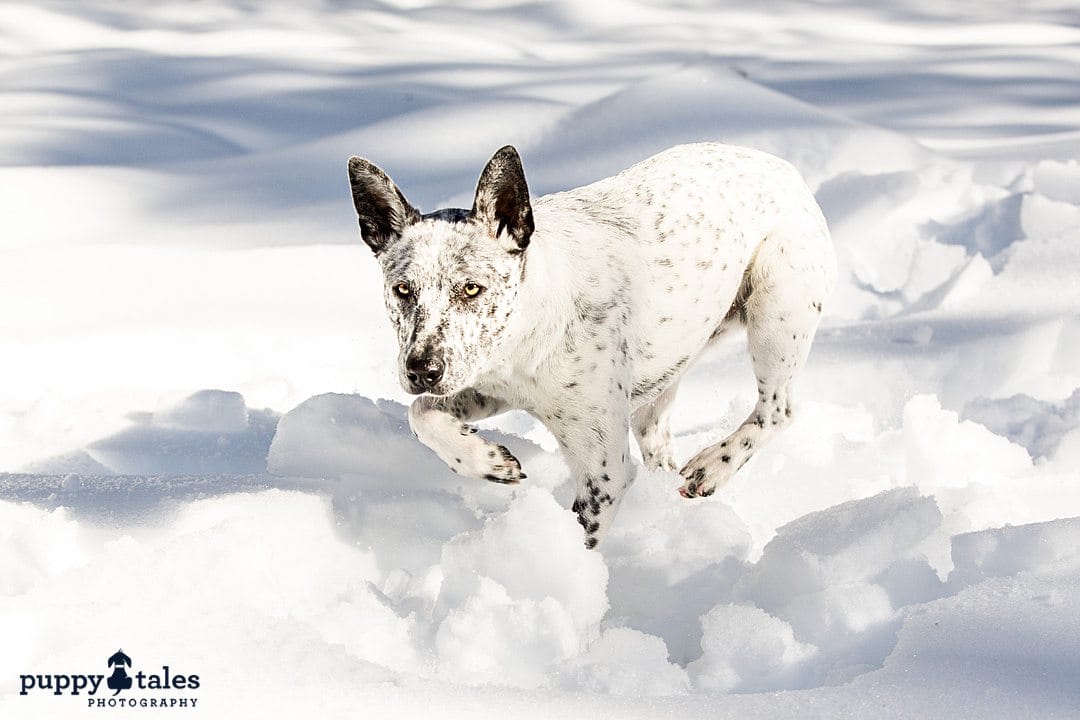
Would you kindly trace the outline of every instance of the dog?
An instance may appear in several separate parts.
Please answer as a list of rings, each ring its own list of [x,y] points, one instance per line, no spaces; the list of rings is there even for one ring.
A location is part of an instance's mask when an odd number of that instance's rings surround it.
[[[836,276],[835,257],[826,221],[809,188],[791,164],[769,154],[735,146],[704,143],[673,147],[610,177],[580,188],[531,199],[520,156],[511,145],[497,151],[480,174],[471,209],[451,208],[424,214],[411,205],[387,174],[366,159],[350,157],[347,170],[362,237],[382,266],[386,307],[399,341],[398,368],[403,389],[418,396],[407,413],[412,432],[458,474],[514,484],[525,478],[518,460],[505,448],[481,437],[467,423],[519,408],[541,420],[557,439],[577,482],[574,508],[590,549],[602,539],[635,472],[629,437],[632,430],[646,469],[679,469],[672,447],[669,418],[680,378],[706,347],[733,328],[744,326],[758,390],[756,408],[726,439],[702,450],[679,468],[684,498],[708,497],[792,419],[792,384],[804,364]]]

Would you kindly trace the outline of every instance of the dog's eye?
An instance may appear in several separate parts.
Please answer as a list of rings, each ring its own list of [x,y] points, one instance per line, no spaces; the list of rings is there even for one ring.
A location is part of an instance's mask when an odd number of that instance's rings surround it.
[[[463,287],[463,292],[467,298],[475,298],[482,292],[484,288],[476,283],[472,282],[467,282]]]
[[[404,282],[399,282],[394,286],[394,291],[398,296],[403,298],[411,295],[411,288],[408,283]]]

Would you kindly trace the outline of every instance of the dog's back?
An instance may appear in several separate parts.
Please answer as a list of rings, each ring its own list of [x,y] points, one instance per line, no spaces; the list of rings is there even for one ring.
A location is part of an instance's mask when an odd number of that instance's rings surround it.
[[[578,280],[576,290],[584,305],[626,307],[628,352],[633,361],[633,406],[649,403],[713,339],[744,316],[744,305],[752,287],[765,285],[767,276],[784,275],[785,267],[771,267],[779,262],[812,278],[786,277],[785,281],[802,290],[806,280],[821,286],[820,296],[827,295],[835,271],[832,247],[825,222],[812,194],[796,170],[785,161],[759,151],[712,143],[674,146],[614,176],[577,189],[540,198],[534,204],[540,245],[548,241],[556,252],[574,261],[565,269]],[[755,255],[769,236],[775,237],[782,260],[755,262]]]

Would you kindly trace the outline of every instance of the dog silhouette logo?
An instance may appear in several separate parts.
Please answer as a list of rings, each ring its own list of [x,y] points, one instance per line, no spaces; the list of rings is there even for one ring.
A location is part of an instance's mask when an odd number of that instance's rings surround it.
[[[119,694],[120,690],[130,689],[134,680],[126,674],[125,666],[130,668],[132,664],[131,658],[120,649],[108,659],[108,667],[114,667],[112,674],[107,680],[107,687],[115,690],[114,695]]]

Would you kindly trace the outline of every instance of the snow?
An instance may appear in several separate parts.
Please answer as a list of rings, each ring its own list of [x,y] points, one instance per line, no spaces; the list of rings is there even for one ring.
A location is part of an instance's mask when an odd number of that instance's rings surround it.
[[[99,672],[119,646],[148,672],[160,664],[200,676],[199,717],[395,716],[486,717],[1076,717],[1080,646],[1080,104],[1080,17],[1071,3],[790,2],[763,10],[728,2],[334,2],[15,2],[0,5],[0,212],[0,352],[7,379],[0,396],[0,718],[77,717],[85,698],[18,692],[21,673]],[[519,411],[482,422],[482,431],[520,457],[529,479],[515,488],[459,478],[409,432],[377,266],[357,236],[343,161],[356,152],[382,165],[422,209],[468,204],[479,168],[499,145],[517,144],[535,195],[599,179],[674,143],[708,139],[751,145],[784,156],[802,170],[831,222],[841,279],[800,385],[796,422],[709,500],[687,502],[674,473],[641,471],[600,550],[587,552],[572,512],[572,478],[546,428]],[[733,429],[754,403],[754,381],[738,340],[712,350],[684,380],[673,421],[677,456],[684,458]]]

